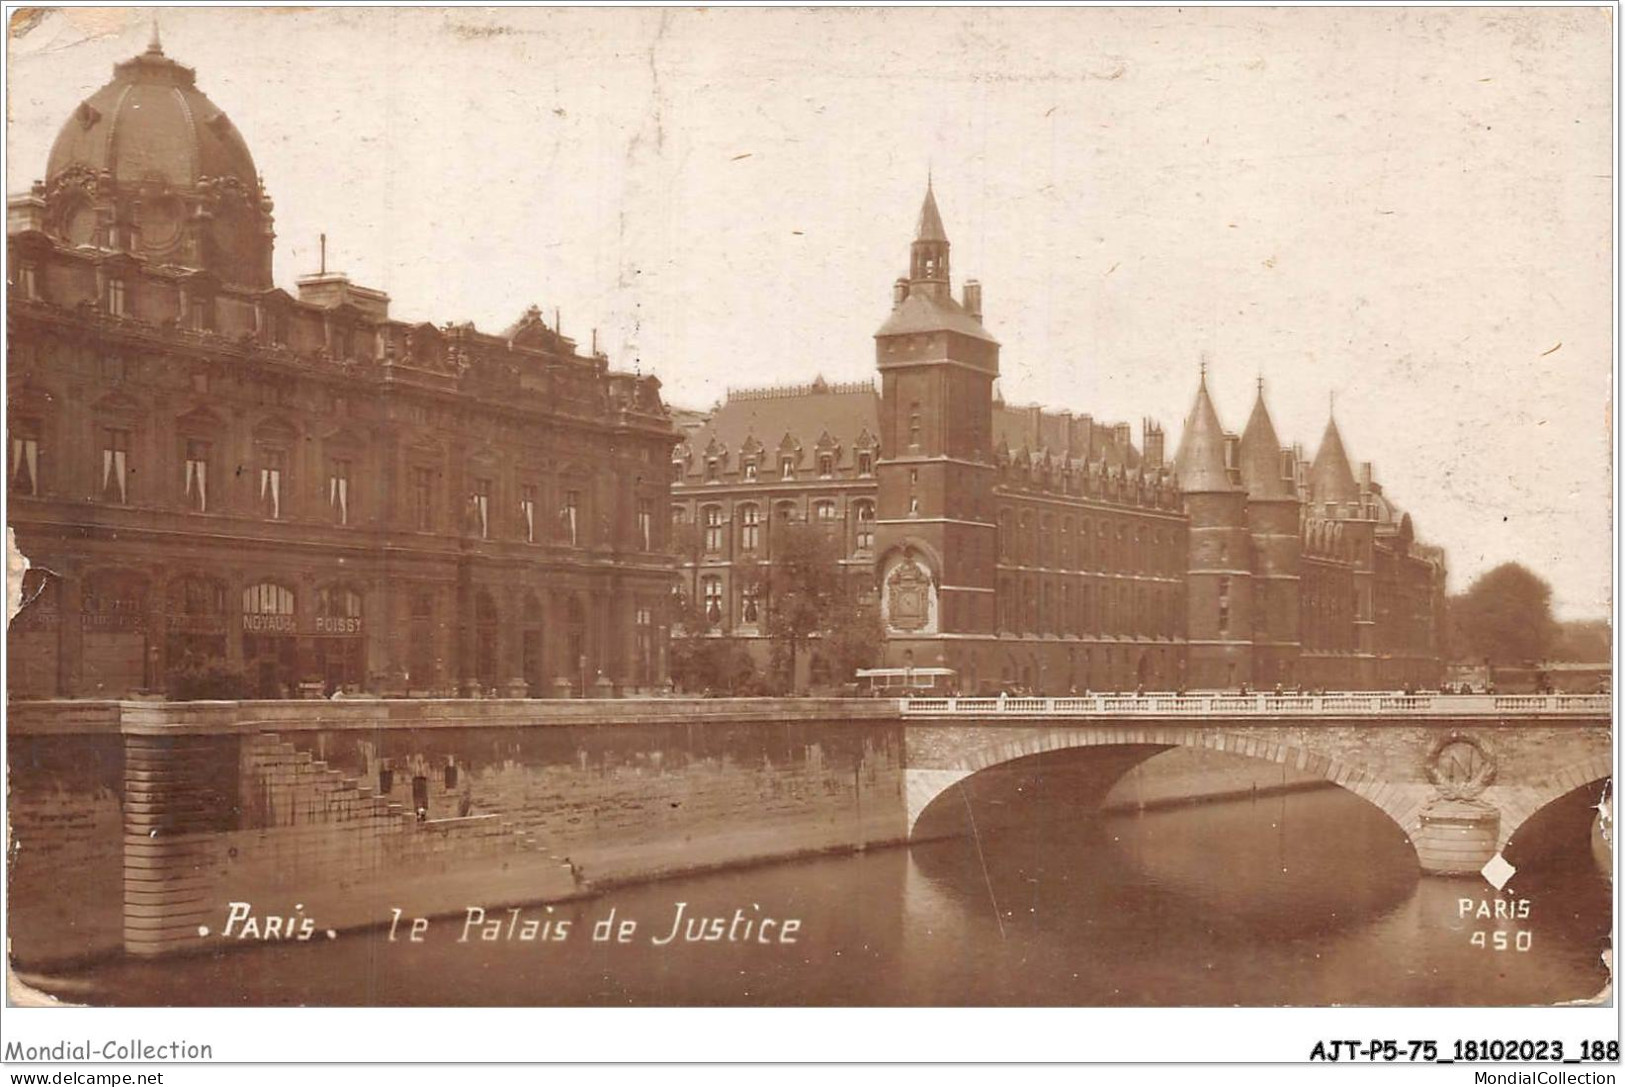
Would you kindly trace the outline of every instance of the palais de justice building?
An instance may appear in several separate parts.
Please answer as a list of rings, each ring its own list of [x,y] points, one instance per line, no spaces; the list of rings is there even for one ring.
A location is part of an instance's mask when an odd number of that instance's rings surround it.
[[[43,181],[8,202],[8,400],[10,524],[33,568],[22,586],[31,603],[10,628],[9,654],[12,697],[107,697],[161,689],[177,670],[215,661],[244,674],[259,695],[317,694],[343,687],[390,693],[545,695],[650,691],[665,683],[668,470],[675,434],[655,379],[612,371],[597,349],[585,352],[533,309],[501,334],[390,318],[388,296],[325,271],[299,279],[293,296],[272,284],[272,205],[242,135],[156,42],[143,54],[117,65],[111,82],[73,109],[52,148]]]
[[[1437,683],[1441,673],[1444,554],[1417,541],[1410,518],[1388,500],[1366,463],[1357,475],[1332,420],[1312,461],[1277,438],[1261,390],[1248,423],[1238,436],[1222,427],[1203,381],[1171,462],[1160,426],[1144,421],[1137,447],[1131,425],[1004,403],[998,394],[999,345],[984,325],[981,284],[968,280],[957,300],[950,291],[950,244],[929,186],[910,251],[909,273],[894,283],[891,312],[874,337],[879,382],[737,390],[709,413],[688,413],[673,466],[672,518],[692,545],[680,551],[683,583],[714,636],[739,639],[765,664],[768,609],[757,571],[774,557],[775,526],[795,519],[825,525],[854,584],[878,592],[889,666],[953,668],[965,692],[1018,686],[1043,692],[1265,686],[1364,688]]]

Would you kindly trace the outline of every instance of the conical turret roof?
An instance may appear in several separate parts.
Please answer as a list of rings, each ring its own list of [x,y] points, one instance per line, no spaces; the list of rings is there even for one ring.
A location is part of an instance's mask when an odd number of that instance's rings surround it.
[[[1314,502],[1358,503],[1360,492],[1334,418],[1328,424],[1310,471],[1309,481]]]
[[[1295,497],[1292,481],[1284,477],[1281,468],[1281,446],[1268,412],[1261,386],[1251,415],[1241,438],[1238,453],[1242,482],[1252,498],[1269,499],[1290,499]]]
[[[932,185],[928,180],[928,186],[917,225],[915,242],[944,242],[948,241],[942,219],[935,200]]]
[[[1175,469],[1181,490],[1187,493],[1230,491],[1237,489],[1230,481],[1225,458],[1225,435],[1207,390],[1204,375],[1191,413],[1186,422],[1175,462]]]

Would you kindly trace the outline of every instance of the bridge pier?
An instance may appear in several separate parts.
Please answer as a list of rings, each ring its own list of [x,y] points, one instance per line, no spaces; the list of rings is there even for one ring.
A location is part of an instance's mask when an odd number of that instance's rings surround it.
[[[1413,833],[1413,843],[1423,874],[1445,876],[1476,875],[1497,854],[1501,818],[1499,810],[1481,801],[1440,799],[1426,806],[1418,817],[1419,828]]]

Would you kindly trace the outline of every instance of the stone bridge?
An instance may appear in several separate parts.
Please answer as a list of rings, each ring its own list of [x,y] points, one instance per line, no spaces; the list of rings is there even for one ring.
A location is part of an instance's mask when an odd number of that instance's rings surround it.
[[[955,803],[959,785],[978,773],[1079,748],[1116,756],[1116,773],[1171,747],[1199,748],[1278,763],[1336,784],[1372,803],[1399,826],[1413,845],[1423,871],[1440,875],[1476,872],[1503,848],[1532,815],[1562,796],[1609,777],[1612,771],[1611,698],[1607,695],[1412,695],[1351,693],[1326,695],[1093,696],[1066,698],[929,698],[901,702],[905,726],[904,774],[910,839],[928,835],[927,818],[935,807]]]

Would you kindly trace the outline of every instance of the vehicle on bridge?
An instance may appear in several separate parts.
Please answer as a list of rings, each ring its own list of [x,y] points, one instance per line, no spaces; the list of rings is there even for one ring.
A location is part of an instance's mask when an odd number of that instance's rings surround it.
[[[866,696],[885,697],[908,697],[913,695],[948,696],[956,693],[957,672],[953,669],[937,667],[918,668],[884,668],[860,669],[856,671],[859,693]]]

